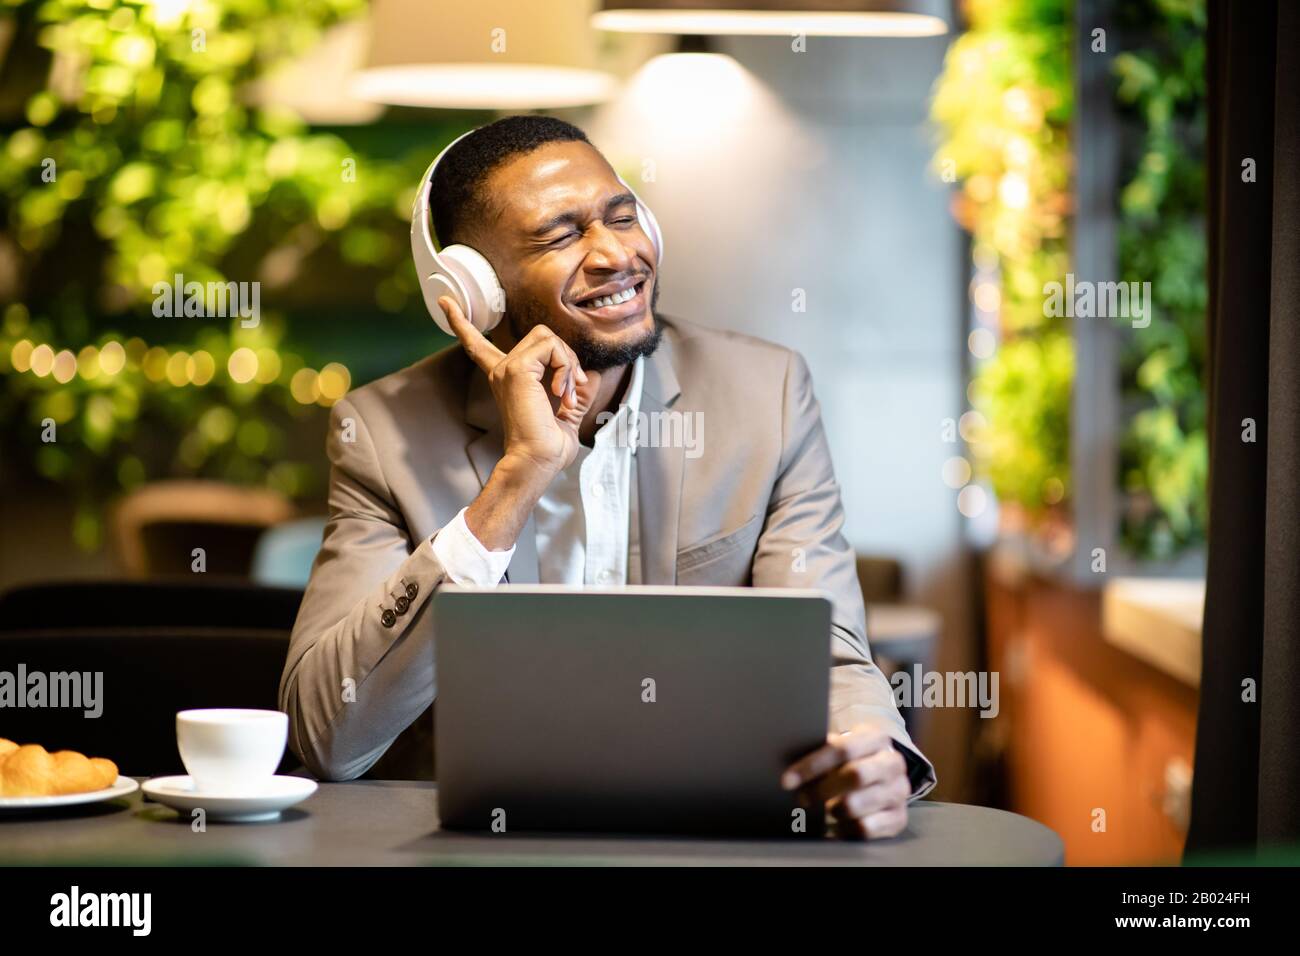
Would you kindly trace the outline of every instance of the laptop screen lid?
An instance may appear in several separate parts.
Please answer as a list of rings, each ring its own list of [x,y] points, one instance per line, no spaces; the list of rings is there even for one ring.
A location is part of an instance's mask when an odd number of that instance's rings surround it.
[[[821,591],[788,589],[633,586],[614,589],[581,589],[544,585],[503,586],[485,589],[444,586],[434,597],[436,709],[435,744],[440,818],[444,827],[465,828],[798,834],[821,831],[820,813],[801,815],[795,797],[778,784],[787,765],[824,742],[827,730],[831,604]]]

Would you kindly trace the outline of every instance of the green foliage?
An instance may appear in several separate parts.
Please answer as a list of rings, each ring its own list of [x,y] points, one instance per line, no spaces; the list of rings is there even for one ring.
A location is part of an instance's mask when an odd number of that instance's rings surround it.
[[[1065,503],[1069,492],[1069,413],[1074,351],[1064,319],[1044,316],[1043,287],[1067,272],[1071,164],[1069,129],[1072,111],[1070,4],[1065,0],[979,0],[964,5],[970,26],[950,47],[930,110],[943,135],[933,161],[939,175],[962,182],[953,207],[957,219],[972,235],[978,283],[997,283],[992,310],[1001,344],[990,358],[976,363],[970,397],[987,424],[968,440],[977,474],[990,480],[1000,503],[1020,509],[1032,524],[1044,520]]]
[[[1150,327],[1128,331],[1122,372],[1125,400],[1130,416],[1122,447],[1124,506],[1121,529],[1126,546],[1142,557],[1167,558],[1203,541],[1207,517],[1207,454],[1204,383],[1206,357],[1205,314],[1207,303],[1205,235],[1205,0],[1146,0],[1123,6],[1120,32],[1123,49],[1114,64],[1116,100],[1126,127],[1125,182],[1120,198],[1120,258],[1125,281],[1150,281],[1154,314]]]
[[[996,416],[997,427],[989,427],[977,443],[981,461],[1001,498],[1023,504],[1056,503],[1065,495],[1063,462],[1068,462],[1070,397],[1074,374],[1074,349],[1068,333],[1056,328],[1039,335],[1021,335],[1007,341],[1000,347],[996,360],[987,363],[972,383],[976,407]]]
[[[373,289],[376,308],[397,313],[417,292],[404,234],[413,190],[432,143],[399,158],[361,155],[339,136],[313,131],[283,109],[256,106],[249,85],[317,41],[323,29],[364,9],[364,0],[204,0],[191,3],[130,0],[1,0],[0,12],[14,32],[5,64],[8,87],[19,66],[46,50],[54,69],[28,72],[23,124],[6,129],[0,144],[0,266],[0,298],[11,300],[0,327],[0,406],[10,447],[26,448],[38,471],[69,486],[80,506],[79,538],[93,546],[103,505],[114,492],[160,476],[198,475],[268,485],[296,497],[319,489],[319,447],[292,462],[293,438],[347,387],[347,370],[316,371],[328,359],[285,350],[288,312],[276,296],[313,268]],[[257,328],[242,328],[239,319],[151,317],[158,284],[179,274],[188,282],[262,281],[264,306]],[[252,350],[254,369],[236,379],[229,358],[240,348]],[[102,361],[103,347],[122,348],[123,365]],[[47,419],[57,425],[57,442],[40,440]]]
[[[1019,509],[1032,524],[1046,520],[1069,495],[1069,405],[1074,363],[1065,319],[1043,317],[1043,286],[1068,272],[1067,228],[1071,206],[1069,126],[1073,105],[1070,70],[1070,4],[1065,0],[979,0],[965,5],[971,28],[952,44],[935,95],[931,114],[944,133],[934,165],[962,182],[954,207],[955,218],[972,234],[978,276],[991,273],[997,282],[996,327],[1002,344],[973,373],[971,398],[988,423],[970,443],[977,474],[989,479],[1000,501]],[[1151,282],[1153,319],[1141,330],[1126,326],[1122,370],[1125,429],[1121,444],[1122,539],[1140,557],[1167,558],[1203,540],[1206,519],[1204,182],[1205,92],[1205,0],[1146,0],[1113,5],[1119,24],[1114,61],[1116,109],[1126,125],[1118,252],[1124,281]]]

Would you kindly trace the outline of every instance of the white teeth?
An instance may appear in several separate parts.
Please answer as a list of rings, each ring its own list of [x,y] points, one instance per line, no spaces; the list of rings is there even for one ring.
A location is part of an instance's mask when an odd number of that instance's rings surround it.
[[[625,302],[631,299],[636,295],[636,291],[635,287],[630,287],[621,292],[598,298],[594,300],[590,303],[589,307],[594,308],[600,308]]]

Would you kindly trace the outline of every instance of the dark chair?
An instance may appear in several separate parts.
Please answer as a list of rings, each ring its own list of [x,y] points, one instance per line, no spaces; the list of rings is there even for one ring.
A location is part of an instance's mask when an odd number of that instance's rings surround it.
[[[101,674],[101,716],[87,718],[84,707],[5,707],[0,710],[0,735],[20,743],[38,743],[50,750],[69,749],[114,760],[123,774],[149,776],[184,772],[175,743],[175,713],[180,710],[204,707],[278,709],[278,684],[302,592],[295,589],[262,587],[239,581],[194,582],[188,580],[148,582],[62,582],[17,588],[0,596],[0,668],[17,678],[20,667],[28,674]],[[280,772],[296,769],[298,763],[287,753]]]
[[[194,548],[202,548],[205,554],[205,572],[211,574],[248,575],[258,538],[266,529],[292,519],[297,513],[288,498],[269,489],[202,480],[166,480],[144,484],[125,495],[112,510],[111,541],[122,563],[132,577],[147,578],[162,574],[183,574],[191,572]]]
[[[902,565],[897,559],[875,555],[858,554],[856,562],[858,578],[865,603],[869,605],[876,603],[898,603],[902,598],[904,587]]]

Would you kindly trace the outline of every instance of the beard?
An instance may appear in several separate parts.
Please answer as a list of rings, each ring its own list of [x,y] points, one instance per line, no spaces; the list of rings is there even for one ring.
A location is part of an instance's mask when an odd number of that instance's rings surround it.
[[[584,370],[603,371],[625,365],[642,356],[648,357],[654,353],[662,339],[663,328],[656,311],[659,294],[659,283],[656,275],[649,308],[654,322],[653,328],[636,340],[614,344],[602,342],[586,328],[555,329],[551,313],[539,300],[514,295],[506,318],[516,341],[520,341],[536,325],[546,325],[554,330],[574,352]]]

